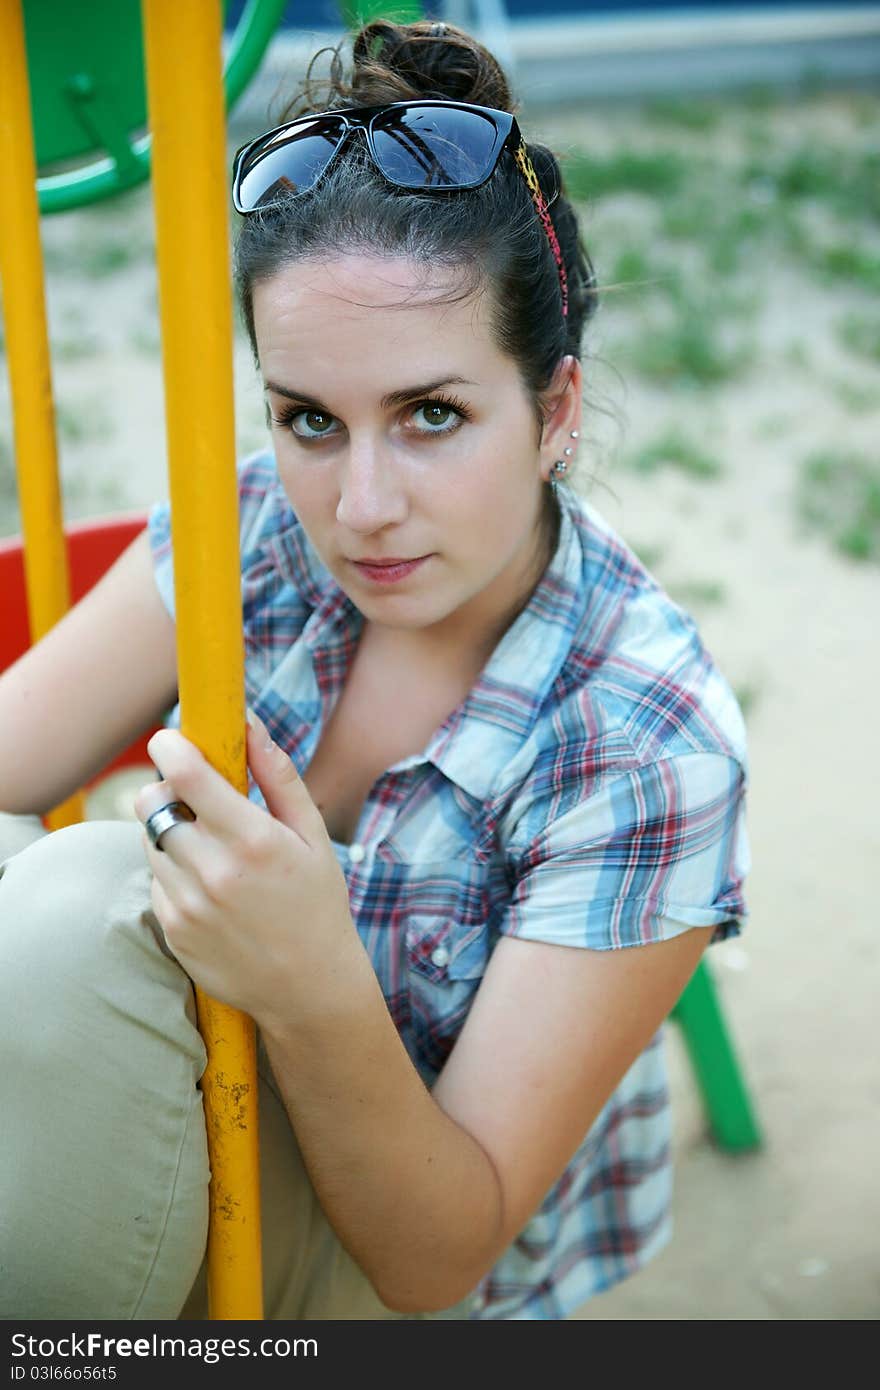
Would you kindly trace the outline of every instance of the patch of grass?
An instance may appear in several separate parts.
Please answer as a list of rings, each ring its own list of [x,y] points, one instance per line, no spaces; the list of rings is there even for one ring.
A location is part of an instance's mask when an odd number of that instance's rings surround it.
[[[705,580],[691,580],[678,582],[669,587],[670,596],[677,602],[685,607],[694,606],[716,606],[726,601],[726,592],[724,586],[717,581]]]
[[[660,228],[664,235],[677,240],[694,240],[702,243],[710,229],[714,227],[717,216],[713,199],[703,189],[696,189],[689,183],[687,189],[677,197],[666,200],[663,205]]]
[[[823,246],[810,245],[805,248],[806,259],[827,281],[842,280],[847,281],[872,293],[880,292],[880,256],[855,243],[847,242],[838,242]]]
[[[799,76],[797,83],[798,94],[802,99],[819,97],[827,85],[827,78],[821,65],[811,61],[804,64]]]
[[[645,473],[655,472],[662,466],[673,466],[693,477],[701,479],[713,479],[720,476],[723,470],[719,461],[696,445],[678,428],[674,427],[648,444],[632,457],[631,466],[637,471]]]
[[[104,239],[86,240],[82,238],[71,245],[56,246],[48,245],[43,252],[46,269],[54,272],[77,273],[93,279],[107,278],[117,272],[152,259],[154,253],[152,245],[135,236],[109,241]]]
[[[797,501],[800,515],[810,526],[825,533],[840,552],[856,560],[880,562],[880,462],[859,453],[821,449],[809,455],[802,465]]]
[[[86,332],[69,337],[59,337],[53,338],[51,348],[52,358],[62,361],[74,361],[94,356],[101,352],[102,346],[100,338],[94,333]]]
[[[583,151],[575,151],[560,161],[568,196],[575,200],[590,201],[612,193],[639,193],[654,197],[667,196],[678,189],[683,182],[687,171],[687,162],[683,156],[673,151],[662,151],[651,153],[622,149],[607,156],[595,156]]]
[[[851,313],[843,317],[836,326],[839,340],[852,351],[871,360],[880,362],[880,315],[867,315]]]
[[[880,388],[860,385],[847,379],[829,382],[830,388],[835,396],[850,413],[857,414],[866,414],[875,410],[880,410]]]
[[[744,719],[747,720],[754,711],[760,693],[758,687],[749,683],[744,683],[735,687],[733,692],[739,706]]]
[[[658,292],[678,296],[682,291],[682,275],[678,267],[652,258],[645,247],[629,246],[619,252],[611,264],[606,284],[614,287],[634,289],[648,293]]]
[[[811,266],[816,253],[815,242],[801,209],[792,204],[783,203],[777,206],[777,216],[774,223],[774,230],[776,242],[783,254],[790,259],[799,259]]]
[[[744,108],[753,113],[761,113],[770,111],[777,105],[779,100],[777,91],[770,83],[759,83],[755,82],[746,86],[742,93],[742,104]]]
[[[68,444],[80,444],[108,437],[112,430],[112,423],[101,405],[100,401],[95,402],[79,402],[75,405],[65,402],[59,402],[56,406],[56,423],[60,439]]]
[[[706,259],[710,269],[719,274],[727,274],[737,270],[750,258],[754,247],[766,237],[772,226],[772,210],[761,204],[728,205],[727,200],[721,199],[720,206],[724,212],[710,231],[706,243]]]
[[[781,413],[775,413],[765,417],[757,423],[754,432],[756,438],[769,439],[776,439],[782,437],[792,429],[793,421],[789,415]]]
[[[694,98],[682,98],[669,96],[656,99],[647,103],[644,109],[649,121],[699,132],[713,131],[719,126],[720,114],[717,105],[710,100]]]
[[[850,100],[852,114],[857,125],[863,128],[868,127],[873,130],[876,126],[877,116],[877,109],[876,98],[873,94],[866,92],[852,92]]]
[[[642,326],[627,355],[630,365],[644,377],[655,381],[693,385],[710,385],[731,380],[740,373],[750,358],[743,344],[732,344],[725,339],[721,314],[709,300],[681,299],[675,305],[671,320]]]
[[[667,200],[663,206],[660,227],[663,233],[674,240],[694,242],[701,248],[705,262],[715,273],[724,274],[737,270],[754,245],[765,238],[773,229],[774,209],[748,190],[740,192],[734,179],[726,175],[720,188],[717,179],[705,171],[700,175],[699,186],[688,186],[679,197]]]
[[[783,359],[786,364],[797,369],[807,371],[811,369],[812,364],[809,352],[805,343],[798,339],[790,342],[784,350]]]
[[[764,155],[747,162],[743,176],[748,180],[759,178],[773,184],[780,200],[798,200],[809,199],[825,203],[846,218],[876,219],[880,212],[880,153],[875,149],[859,150],[812,142],[779,155]]]
[[[133,350],[141,355],[149,357],[156,358],[160,355],[161,347],[161,342],[158,323],[152,324],[141,324],[130,333],[128,340]]]

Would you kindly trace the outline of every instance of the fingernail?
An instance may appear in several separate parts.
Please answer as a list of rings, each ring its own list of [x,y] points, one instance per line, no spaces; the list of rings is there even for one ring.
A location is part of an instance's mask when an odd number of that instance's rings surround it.
[[[263,734],[264,738],[264,751],[271,751],[275,745],[264,723],[251,707],[249,707],[246,710],[246,718],[249,725],[257,732]]]

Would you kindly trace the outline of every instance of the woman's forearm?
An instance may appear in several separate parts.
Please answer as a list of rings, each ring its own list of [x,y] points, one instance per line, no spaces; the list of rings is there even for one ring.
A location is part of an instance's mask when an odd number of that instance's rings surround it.
[[[174,700],[177,680],[174,626],[161,601],[152,576],[152,563],[147,535],[142,532],[92,590],[0,678],[0,809],[15,814],[44,814],[96,775],[143,730],[155,724]]]
[[[351,969],[345,971],[329,1007],[310,1009],[308,1018],[259,1021],[264,1043],[315,1190],[330,1224],[388,1307],[401,1312],[433,1311],[457,1303],[476,1284],[500,1252],[503,1195],[495,1169],[484,1149],[437,1105],[412,1064],[395,1029],[368,957],[356,939],[351,950]]]

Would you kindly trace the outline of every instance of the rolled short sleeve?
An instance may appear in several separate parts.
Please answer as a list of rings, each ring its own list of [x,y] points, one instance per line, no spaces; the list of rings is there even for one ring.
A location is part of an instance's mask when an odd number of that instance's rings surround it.
[[[171,538],[171,524],[170,503],[166,501],[153,505],[148,518],[148,533],[153,565],[154,578],[163,604],[173,619],[175,615],[173,564]]]
[[[714,926],[713,943],[738,934],[746,916],[743,883],[750,864],[745,821],[745,773],[739,761],[723,753],[695,752],[665,758],[611,777],[547,825],[517,857],[515,889],[500,929],[505,934],[532,940],[604,950],[649,943],[674,937],[694,927]]]
[[[261,451],[243,460],[237,467],[239,510],[239,538],[242,572],[246,571],[251,557],[260,544],[264,534],[271,534],[277,529],[279,512],[285,510],[273,454],[269,451]],[[153,562],[155,579],[160,596],[169,614],[175,616],[174,582],[170,503],[164,500],[151,509],[148,519],[148,532]]]

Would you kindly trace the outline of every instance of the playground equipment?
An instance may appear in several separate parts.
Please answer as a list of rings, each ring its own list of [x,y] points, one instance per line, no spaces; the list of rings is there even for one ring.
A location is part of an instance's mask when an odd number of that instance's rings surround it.
[[[150,116],[171,499],[175,522],[192,540],[174,557],[182,730],[238,789],[245,792],[243,664],[233,417],[232,340],[224,105],[221,70],[220,7],[201,0],[142,0]],[[0,260],[24,540],[0,541],[0,591],[4,596],[0,670],[62,618],[72,596],[78,599],[145,524],[140,514],[62,528],[40,246],[36,173],[21,0],[0,0],[0,154],[6,177],[5,214]],[[208,1281],[211,1318],[260,1319],[262,1306],[254,1028],[251,1020],[197,992],[199,1020],[210,1060],[202,1083],[212,1172]],[[753,1149],[761,1140],[706,964],[702,962],[671,1016],[681,1024],[714,1135],[729,1150]],[[116,162],[116,186],[108,169],[94,169],[69,184],[74,202],[106,195],[135,181],[126,156]],[[201,408],[196,419],[181,385],[195,360],[199,360]],[[74,800],[55,812],[49,823],[56,828],[81,817],[82,803]],[[112,765],[146,759],[143,738]],[[361,18],[381,8],[360,0]],[[283,8],[272,0],[265,13]]]
[[[88,157],[92,162],[38,179],[40,212],[62,211],[111,196],[149,177],[152,135],[134,136],[145,125],[146,105],[143,34],[140,0],[97,0],[77,5],[65,0],[32,0],[25,5],[27,57],[34,117],[34,133],[37,167]],[[286,0],[248,0],[229,42],[224,78],[226,108],[232,107],[252,77],[279,22]]]
[[[150,118],[171,499],[177,524],[193,539],[175,559],[181,730],[234,786],[246,793],[243,650],[239,592],[237,494],[234,445],[231,311],[224,97],[221,76],[221,10],[203,0],[144,0],[143,13]],[[70,595],[57,466],[24,23],[20,0],[0,0],[0,148],[7,177],[0,259],[23,530],[29,635],[35,642],[65,614]],[[212,1318],[260,1319],[262,1308],[255,1032],[252,1020],[196,991],[198,1018],[209,1058],[202,1082],[212,1174],[208,1258],[209,1303]],[[202,410],[195,420],[180,385],[194,361],[199,361]],[[49,822],[55,828],[81,817],[79,800],[58,809]]]

